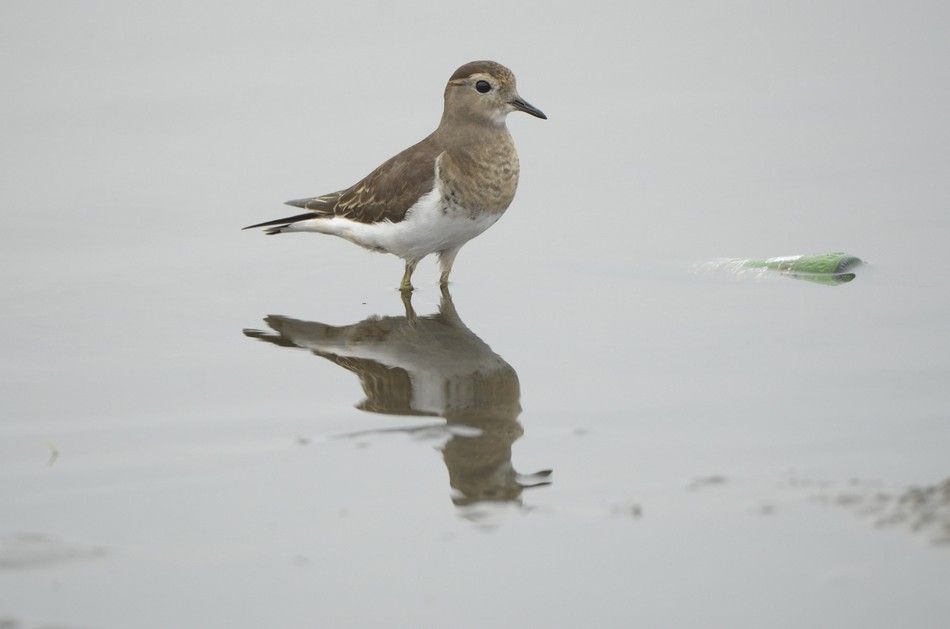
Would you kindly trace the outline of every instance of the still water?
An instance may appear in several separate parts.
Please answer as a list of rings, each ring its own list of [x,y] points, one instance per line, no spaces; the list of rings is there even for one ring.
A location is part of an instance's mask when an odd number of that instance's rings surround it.
[[[330,14],[311,4],[170,10],[94,5],[3,4],[3,112],[0,348],[0,625],[21,627],[508,626],[946,627],[950,619],[950,309],[947,83],[938,67],[949,51],[939,29],[946,8],[823,6],[821,17],[789,7],[675,10],[661,5],[598,12],[557,6],[541,31],[531,8],[504,4],[504,24],[475,9],[352,7]],[[307,233],[267,238],[238,228],[278,213],[281,200],[338,189],[431,130],[438,118],[442,83],[458,64],[488,54],[514,68],[521,93],[551,116],[509,120],[523,162],[519,195],[502,221],[461,251],[449,291],[439,291],[433,262],[420,264],[411,300],[399,297],[400,261]],[[849,277],[820,282],[720,262],[842,250],[863,259]],[[311,28],[322,19],[330,29],[360,23],[368,40],[325,42]],[[455,20],[473,25],[450,36],[433,26]]]

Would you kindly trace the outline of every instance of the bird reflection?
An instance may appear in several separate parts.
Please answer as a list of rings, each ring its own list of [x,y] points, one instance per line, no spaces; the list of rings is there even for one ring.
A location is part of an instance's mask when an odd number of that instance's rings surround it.
[[[462,507],[484,502],[520,502],[523,489],[549,484],[550,469],[523,476],[514,470],[511,460],[511,446],[524,432],[517,418],[521,411],[519,381],[516,371],[461,321],[447,289],[443,289],[438,313],[417,317],[408,294],[404,294],[405,317],[371,317],[352,325],[336,326],[273,315],[264,318],[271,331],[245,330],[244,335],[279,346],[306,349],[358,375],[367,398],[356,406],[366,412],[396,415],[437,416],[446,420],[443,429],[450,435],[442,450],[455,505]],[[433,429],[431,425],[369,431],[417,433]]]

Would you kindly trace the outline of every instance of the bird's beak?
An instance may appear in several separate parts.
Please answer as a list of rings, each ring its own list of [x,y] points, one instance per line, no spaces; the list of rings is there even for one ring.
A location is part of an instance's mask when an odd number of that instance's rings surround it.
[[[536,117],[543,119],[547,119],[547,116],[540,110],[521,98],[522,97],[516,97],[509,103],[517,110],[522,111]]]

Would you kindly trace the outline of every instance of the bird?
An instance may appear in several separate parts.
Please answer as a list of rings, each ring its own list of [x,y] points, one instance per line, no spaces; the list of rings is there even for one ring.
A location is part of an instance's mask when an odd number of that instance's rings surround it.
[[[498,62],[483,60],[465,63],[452,74],[445,87],[443,112],[438,128],[427,137],[381,164],[364,178],[346,189],[314,197],[286,201],[287,205],[305,209],[304,213],[244,227],[248,229],[265,227],[268,235],[302,232],[336,235],[372,251],[392,253],[406,261],[400,291],[412,292],[411,277],[418,263],[429,254],[439,254],[440,286],[446,286],[458,252],[465,243],[484,232],[500,218],[514,198],[520,170],[516,148],[505,122],[508,114],[517,110],[545,120],[548,116],[519,95],[514,74]]]

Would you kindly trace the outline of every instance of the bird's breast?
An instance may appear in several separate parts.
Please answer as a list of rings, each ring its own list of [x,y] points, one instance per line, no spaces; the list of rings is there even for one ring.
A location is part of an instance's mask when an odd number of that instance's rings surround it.
[[[465,209],[474,216],[484,213],[500,214],[507,209],[515,195],[519,176],[519,163],[517,154],[510,135],[497,141],[481,143],[466,150],[447,151],[440,164],[439,177],[444,200],[454,206]]]

